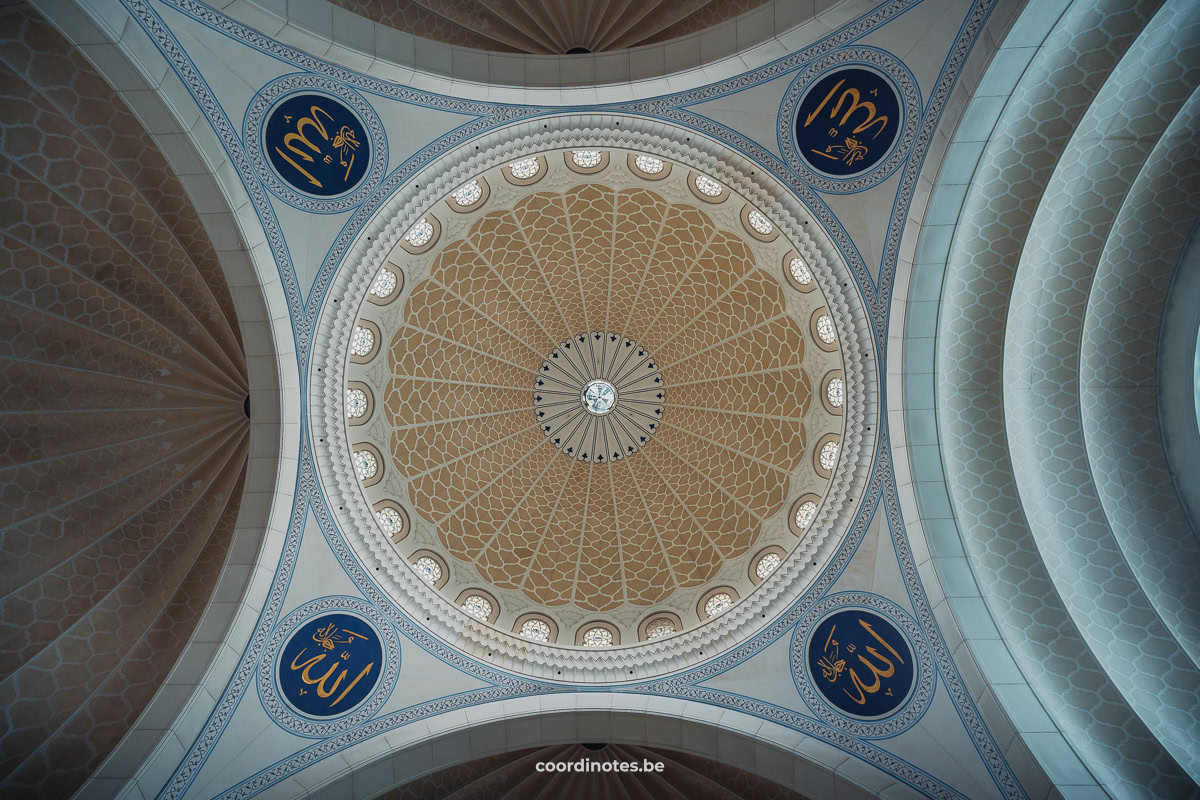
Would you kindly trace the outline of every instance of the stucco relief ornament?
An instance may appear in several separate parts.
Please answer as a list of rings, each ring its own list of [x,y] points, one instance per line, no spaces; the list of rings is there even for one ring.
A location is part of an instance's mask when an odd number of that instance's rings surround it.
[[[865,592],[846,592],[828,596],[813,607],[796,628],[791,641],[791,664],[795,685],[813,711],[825,721],[855,735],[866,737],[892,736],[912,726],[922,716],[933,696],[935,668],[931,651],[917,621],[889,599]]]
[[[335,213],[359,205],[381,184],[387,163],[386,137],[376,112],[362,96],[337,82],[310,73],[284,76],[266,85],[250,102],[243,125],[246,148],[250,161],[270,193],[291,205],[314,213]]]
[[[263,706],[281,727],[303,736],[323,737],[358,725],[374,716],[390,694],[399,672],[400,652],[397,636],[380,610],[354,597],[333,596],[306,603],[285,617],[269,639],[258,667],[258,687]]]

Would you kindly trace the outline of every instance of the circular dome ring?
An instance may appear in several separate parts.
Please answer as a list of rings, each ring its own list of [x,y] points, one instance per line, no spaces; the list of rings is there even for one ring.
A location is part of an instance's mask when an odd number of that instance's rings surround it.
[[[861,391],[847,400],[842,456],[829,485],[823,508],[828,524],[804,538],[801,557],[792,557],[766,579],[761,589],[720,616],[721,624],[701,626],[670,637],[670,641],[627,646],[581,658],[576,653],[524,641],[486,626],[466,626],[466,615],[440,596],[433,596],[397,558],[393,549],[360,534],[365,503],[343,456],[321,461],[322,478],[345,500],[345,509],[336,515],[348,541],[365,563],[381,567],[377,574],[400,603],[427,617],[443,638],[474,640],[473,651],[493,651],[516,671],[533,676],[589,682],[621,681],[627,668],[638,666],[644,676],[677,669],[725,650],[762,627],[760,612],[771,618],[797,598],[836,549],[837,537],[828,534],[848,528],[867,476],[865,449],[873,446],[873,438],[862,434],[873,425],[877,379],[873,369],[866,313],[855,295],[842,289],[850,273],[828,239],[815,239],[799,221],[809,215],[784,188],[760,172],[754,181],[748,177],[755,166],[694,132],[680,130],[675,139],[663,137],[663,126],[630,117],[592,115],[588,124],[604,127],[578,128],[579,117],[565,116],[510,126],[482,137],[475,146],[465,146],[430,165],[426,172],[384,203],[356,243],[334,282],[333,297],[340,293],[345,302],[323,314],[315,359],[330,366],[313,380],[319,385],[339,386],[344,380],[343,334],[354,322],[354,311],[366,290],[366,281],[413,223],[447,192],[487,169],[551,150],[609,147],[649,153],[714,177],[760,209],[793,245],[802,246],[828,306],[847,335],[839,342],[848,382]],[[336,430],[340,408],[331,408],[325,419],[315,421],[316,435],[327,434],[333,453],[345,445],[344,434]]]

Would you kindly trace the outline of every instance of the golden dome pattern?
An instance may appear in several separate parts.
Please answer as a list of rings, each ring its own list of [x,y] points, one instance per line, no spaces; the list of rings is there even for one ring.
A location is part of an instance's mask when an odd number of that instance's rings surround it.
[[[813,403],[813,382],[804,366],[806,332],[790,312],[774,263],[760,267],[746,239],[692,204],[643,187],[587,183],[517,196],[509,206],[485,212],[439,250],[404,302],[402,320],[386,342],[387,374],[381,405],[389,434],[390,466],[404,481],[415,514],[432,526],[444,550],[499,589],[518,591],[535,604],[604,613],[625,605],[647,607],[713,580],[724,563],[746,554],[792,495],[792,480],[809,454],[805,420]],[[547,359],[562,343],[604,331],[651,353],[666,390],[656,434],[621,459],[564,458],[536,417],[535,384]]]

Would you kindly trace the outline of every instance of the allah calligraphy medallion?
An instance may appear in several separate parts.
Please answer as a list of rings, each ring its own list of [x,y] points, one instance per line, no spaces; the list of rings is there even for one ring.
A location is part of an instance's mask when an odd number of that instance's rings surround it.
[[[399,643],[394,630],[379,610],[357,598],[331,595],[305,604],[285,616],[267,642],[258,671],[259,692],[265,708],[282,727],[302,735],[323,736],[357,725],[375,715],[396,683],[400,661]]]
[[[858,175],[874,167],[891,149],[903,122],[899,98],[890,81],[877,71],[855,66],[835,70],[824,75],[806,91],[796,111],[795,133],[798,152],[810,167],[821,173],[841,178]]]
[[[906,700],[912,688],[914,673],[913,654],[905,638],[888,619],[862,609],[849,609],[834,613],[820,622],[810,638],[808,652],[808,665],[810,674],[825,699],[845,713],[860,717],[877,718],[890,714]]]
[[[316,617],[298,628],[283,649],[279,666],[279,684],[285,699],[299,711],[313,717],[337,716],[351,710],[370,694],[378,681],[383,663],[383,650],[380,637],[366,620],[349,614],[334,613]]]
[[[361,95],[338,83],[316,75],[287,75],[268,84],[253,98],[247,111],[243,129],[248,157],[270,192],[291,205],[316,213],[333,213],[361,203],[381,182],[387,159],[386,141],[378,115]]]
[[[933,695],[936,669],[929,646],[918,622],[894,602],[868,592],[848,592],[826,596],[814,606],[796,628],[791,645],[792,670],[797,689],[818,717],[856,735],[870,737],[895,735],[913,725],[927,709]]]

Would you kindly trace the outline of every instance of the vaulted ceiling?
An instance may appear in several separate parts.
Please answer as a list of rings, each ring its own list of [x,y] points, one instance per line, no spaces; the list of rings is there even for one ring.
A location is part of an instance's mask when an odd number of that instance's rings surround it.
[[[700,31],[763,5],[767,0],[495,0],[333,0],[338,5],[381,24],[443,43],[484,50],[540,54],[594,53],[653,44]]]

